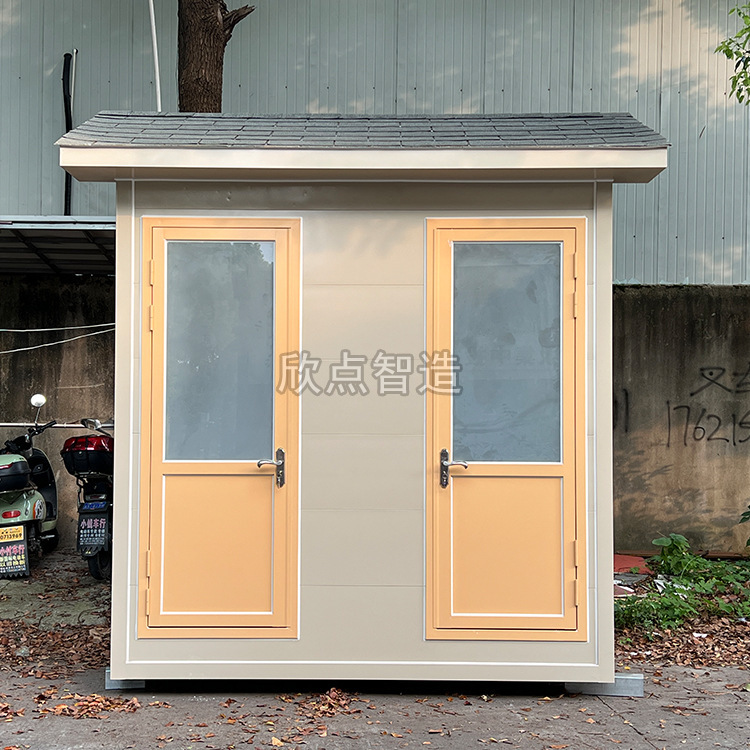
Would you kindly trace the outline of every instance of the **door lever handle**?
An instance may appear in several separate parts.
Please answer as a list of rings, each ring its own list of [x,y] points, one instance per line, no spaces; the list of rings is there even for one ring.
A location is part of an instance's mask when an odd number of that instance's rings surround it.
[[[466,469],[468,469],[468,463],[464,461],[449,461],[449,453],[447,449],[442,449],[440,453],[440,484],[442,488],[447,488],[449,481],[449,468],[452,466],[461,466]]]
[[[285,451],[281,448],[276,449],[276,460],[268,459],[262,459],[257,462],[258,469],[264,465],[272,465],[276,467],[276,484],[279,488],[283,487],[285,480]]]

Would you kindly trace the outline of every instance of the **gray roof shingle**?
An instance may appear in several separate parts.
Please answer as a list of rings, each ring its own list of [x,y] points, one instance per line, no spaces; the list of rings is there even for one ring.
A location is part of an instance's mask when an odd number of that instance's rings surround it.
[[[561,149],[645,149],[662,148],[668,145],[663,137],[626,113],[485,115],[278,115],[244,115],[189,113],[149,113],[104,111],[58,139],[58,145],[69,147],[300,149]]]

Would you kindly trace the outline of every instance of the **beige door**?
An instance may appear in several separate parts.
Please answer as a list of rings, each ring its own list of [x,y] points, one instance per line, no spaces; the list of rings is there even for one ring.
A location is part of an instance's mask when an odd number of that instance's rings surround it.
[[[149,218],[143,220],[144,277],[142,480],[142,614],[138,636],[295,637],[297,624],[298,406],[295,392],[277,390],[281,355],[299,349],[299,222],[294,220],[190,219]]]
[[[521,220],[433,220],[428,222],[428,302],[427,351],[430,361],[427,413],[427,637],[455,639],[581,640],[586,639],[584,546],[585,517],[584,472],[585,438],[584,219],[525,219]]]

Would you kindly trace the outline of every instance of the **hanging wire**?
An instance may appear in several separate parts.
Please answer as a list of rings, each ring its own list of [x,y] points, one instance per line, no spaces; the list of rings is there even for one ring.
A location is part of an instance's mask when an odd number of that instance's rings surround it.
[[[101,328],[115,325],[114,322],[107,323],[75,326],[67,326],[56,328],[42,328],[18,329],[0,328],[0,333],[21,333],[44,332],[74,330],[96,328]]]
[[[97,331],[53,342],[32,346],[2,351],[0,351],[0,355],[34,350],[57,345],[92,336],[113,332],[115,331],[115,327],[105,330]]]

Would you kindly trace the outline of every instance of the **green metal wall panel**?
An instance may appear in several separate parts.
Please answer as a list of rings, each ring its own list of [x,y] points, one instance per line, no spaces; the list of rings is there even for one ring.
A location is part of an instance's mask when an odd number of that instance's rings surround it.
[[[449,0],[401,0],[398,4],[397,55],[398,65],[398,80],[395,112],[399,114],[430,113],[439,112],[457,114],[483,111],[484,52],[486,34],[486,0],[464,0],[460,4]]]
[[[59,215],[63,213],[64,175],[58,164],[58,152],[52,143],[65,132],[62,87],[63,54],[78,49],[75,80],[74,125],[105,109],[155,109],[154,81],[148,4],[140,0],[124,3],[111,0],[71,0],[65,3],[46,0],[0,0],[0,100],[6,105],[0,108],[0,159],[3,178],[0,182],[0,215]],[[72,209],[76,215],[111,215],[114,211],[114,190],[112,185],[74,183]],[[162,35],[163,79],[174,79],[175,34],[172,3],[156,3]],[[167,95],[166,100],[171,107],[176,107],[176,97]]]
[[[517,113],[530,112],[573,112],[572,98],[575,0],[487,0],[485,72],[484,111]]]
[[[227,48],[225,58],[224,111],[242,113],[299,113],[308,111],[309,51],[311,40],[309,36],[310,16],[310,3],[301,3],[294,0],[280,0],[272,3],[256,3],[256,10],[235,29],[234,35]]]
[[[237,27],[226,54],[224,111],[244,113],[342,112],[347,113],[423,113],[627,111],[666,135],[672,144],[668,171],[649,185],[615,186],[615,280],[622,282],[659,283],[748,283],[749,279],[750,191],[750,109],[727,99],[729,64],[712,50],[737,24],[727,13],[735,0],[401,0],[258,0],[256,11]],[[77,124],[103,109],[154,110],[155,92],[148,0],[65,0],[0,0],[0,98],[6,105],[0,109],[0,215],[61,214],[63,202],[63,177],[53,143],[63,132],[61,79],[63,53],[78,48],[74,119]],[[176,3],[156,0],[163,109],[176,110]],[[113,186],[75,183],[72,210],[79,215],[113,214]]]

